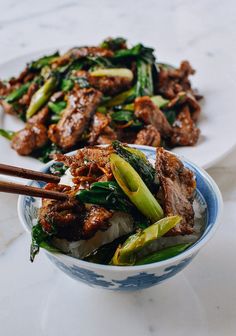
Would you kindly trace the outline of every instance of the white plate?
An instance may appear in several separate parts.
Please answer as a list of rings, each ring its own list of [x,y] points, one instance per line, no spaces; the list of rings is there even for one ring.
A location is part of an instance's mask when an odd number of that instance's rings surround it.
[[[229,80],[228,75],[224,69],[219,69],[212,63],[207,63],[202,65],[200,73],[201,75],[194,79],[194,84],[205,97],[205,100],[202,105],[202,113],[199,125],[201,131],[201,135],[198,144],[193,147],[181,147],[174,149],[174,152],[184,156],[195,163],[200,167],[207,168],[211,166],[224,157],[234,146],[236,142],[235,132],[236,114],[232,104],[232,95],[233,84],[231,81],[232,89],[219,91],[220,85],[216,85],[216,80],[213,76],[217,69],[218,78],[224,86]],[[0,136],[0,162],[35,169],[39,168],[43,165],[38,160],[28,157],[19,156],[15,151],[11,149],[8,141]],[[36,58],[55,51],[56,50],[45,50],[39,52],[33,53],[16,58],[0,65],[0,78],[5,79],[11,76],[16,75],[22,71],[26,63]],[[5,115],[0,111],[0,127],[14,131],[22,128],[24,124],[13,116]],[[59,51],[64,51],[69,47],[61,47]]]

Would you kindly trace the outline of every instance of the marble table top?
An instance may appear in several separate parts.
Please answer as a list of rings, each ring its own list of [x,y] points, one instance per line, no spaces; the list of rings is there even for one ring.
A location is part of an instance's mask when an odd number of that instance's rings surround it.
[[[224,214],[221,226],[214,237],[187,269],[166,283],[144,291],[130,294],[115,293],[89,288],[72,280],[54,268],[42,252],[33,265],[29,261],[29,250],[30,238],[23,230],[17,217],[16,207],[17,197],[0,193],[0,335],[11,336],[77,335],[133,335],[137,336],[156,335],[190,335],[231,336],[236,335],[236,221],[236,149],[208,171],[218,184],[222,192],[224,201]],[[225,2],[214,0],[187,1],[183,0],[169,1],[146,1],[70,0],[66,1],[48,0],[35,1],[25,0],[0,0],[0,63],[22,54],[64,44],[70,45],[79,44],[96,43],[108,35],[112,36],[123,35],[133,42],[141,41],[159,48],[161,59],[172,61],[188,57],[188,53],[195,51],[201,55],[202,59],[216,55],[222,59],[222,66],[226,66],[235,75],[235,56],[236,6],[233,0]],[[221,83],[217,75],[213,80],[219,80],[220,85],[227,87],[227,83]]]

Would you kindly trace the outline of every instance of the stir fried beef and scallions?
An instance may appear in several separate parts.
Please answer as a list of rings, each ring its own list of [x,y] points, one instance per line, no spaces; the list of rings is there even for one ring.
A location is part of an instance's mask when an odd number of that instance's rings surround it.
[[[14,133],[7,130],[0,130],[0,134],[10,140],[12,148],[22,155],[30,155],[36,157],[45,162],[49,160],[54,153],[63,153],[76,148],[81,148],[85,145],[110,144],[115,140],[143,145],[160,146],[167,148],[178,146],[191,146],[197,143],[199,135],[199,129],[195,126],[201,111],[199,101],[201,97],[191,87],[189,76],[195,73],[188,61],[183,61],[178,69],[156,61],[153,49],[139,44],[128,49],[126,40],[122,38],[109,38],[98,46],[92,47],[76,47],[69,50],[64,54],[55,53],[41,58],[28,64],[21,74],[6,81],[0,81],[0,103],[6,113],[13,114],[25,122],[25,128]]]
[[[199,238],[201,231],[195,232],[195,222],[193,204],[196,185],[194,174],[175,156],[161,147],[157,148],[155,167],[150,163],[142,152],[118,141],[114,141],[111,146],[103,147],[92,146],[80,149],[73,155],[55,154],[56,163],[51,168],[51,173],[61,176],[60,184],[49,183],[44,188],[66,193],[69,197],[67,201],[60,201],[43,199],[38,218],[38,224],[33,227],[32,233],[31,258],[32,262],[41,247],[51,251],[58,251],[80,259],[96,263],[107,264],[119,266],[146,264],[167,259],[176,255],[187,249],[191,244]]]

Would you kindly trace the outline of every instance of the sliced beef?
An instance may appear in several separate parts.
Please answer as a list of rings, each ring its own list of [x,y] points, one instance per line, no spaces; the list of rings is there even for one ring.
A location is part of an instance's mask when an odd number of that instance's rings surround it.
[[[60,147],[64,149],[69,149],[74,146],[77,142],[81,140],[81,136],[88,125],[98,106],[101,100],[102,94],[98,91],[91,88],[89,89],[74,90],[69,96],[68,99],[68,103],[58,124],[55,124],[50,126],[48,135],[52,142],[56,143]]]
[[[22,105],[26,105],[24,106],[28,107],[31,101],[31,99],[33,95],[38,89],[39,88],[37,84],[36,83],[32,83],[29,87],[27,91],[19,101],[18,103]]]
[[[200,131],[195,125],[192,119],[189,111],[189,107],[187,105],[183,107],[183,109],[178,115],[173,125],[173,133],[171,137],[171,145],[174,146],[192,146],[196,144],[198,140],[200,132]]]
[[[63,162],[66,166],[70,167],[71,175],[81,180],[82,177],[93,177],[93,182],[100,180],[111,180],[112,174],[110,163],[110,154],[114,151],[112,147],[108,147],[104,148],[100,147],[89,147],[78,150],[76,154],[72,156],[68,156],[61,154],[57,154],[53,157],[58,161]]]
[[[17,114],[15,109],[14,108],[12,104],[7,103],[4,99],[0,99],[0,107],[1,105],[5,113],[15,115]]]
[[[99,136],[108,125],[109,125],[110,121],[111,121],[109,116],[101,113],[100,112],[96,112],[93,118],[93,120],[91,126],[90,135],[89,133],[88,143],[91,145],[95,144]]]
[[[103,57],[108,57],[108,58],[113,56],[113,52],[111,50],[99,47],[76,47],[71,49],[63,55],[59,57],[53,62],[54,66],[60,66],[68,63],[72,60],[74,60],[82,58],[89,56],[94,57],[92,56]]]
[[[192,206],[196,185],[193,173],[189,169],[185,168],[182,162],[177,157],[161,148],[157,148],[156,167],[156,173],[159,180],[163,197],[163,205],[165,216],[178,215],[182,216],[182,221],[168,233],[169,235],[188,234],[193,233],[194,217],[194,211]]]
[[[46,107],[44,107],[40,110],[28,120],[28,123],[33,124],[39,123],[45,125],[47,122],[49,118],[49,109],[46,105]]]
[[[145,128],[138,132],[136,139],[134,143],[140,145],[144,145],[156,147],[160,146],[161,140],[161,136],[159,132],[154,126],[150,125],[143,127]]]
[[[76,241],[82,239],[89,239],[99,230],[106,230],[109,226],[108,220],[112,217],[113,213],[99,206],[91,206],[87,207],[74,198],[72,196],[69,200],[63,201],[43,199],[42,206],[39,211],[39,221],[46,232],[53,233],[56,237],[70,241]],[[69,194],[72,192],[70,188],[71,187],[50,183],[46,185],[45,189],[63,192]]]
[[[26,83],[34,78],[37,74],[29,69],[29,67],[26,67],[20,74],[18,77],[13,77],[9,80],[9,84],[12,86],[15,86],[17,84],[21,84]]]
[[[43,107],[39,112],[29,119],[24,128],[16,133],[13,137],[11,144],[12,148],[16,150],[18,154],[23,155],[29,155],[46,144],[48,140],[46,124],[49,117],[49,111],[48,107]]]
[[[88,141],[89,145],[100,144],[111,144],[111,142],[117,139],[116,133],[115,132],[109,125],[111,121],[111,119],[109,115],[105,115],[101,113],[97,112],[94,116],[93,119],[89,136]]]
[[[13,137],[11,145],[12,148],[17,151],[18,154],[23,155],[30,155],[33,151],[42,147],[46,144],[48,140],[47,131],[46,127],[43,125],[39,123],[33,124],[28,123],[24,129],[17,132],[16,133]]]
[[[94,205],[90,207],[86,214],[86,216],[83,225],[83,229],[82,233],[83,239],[88,239],[92,237],[98,230],[106,230],[110,225],[108,221],[112,216],[113,212],[109,211],[102,207]]]
[[[171,135],[172,131],[171,127],[165,116],[161,110],[155,105],[149,97],[145,96],[144,97],[140,97],[136,98],[134,106],[135,112],[136,117],[142,120],[145,124],[154,126],[160,133],[162,137],[168,137]]]
[[[199,118],[201,111],[201,107],[197,99],[192,93],[188,92],[186,95],[186,104],[188,105],[191,117],[194,122],[197,122]]]
[[[194,122],[197,122],[199,118],[201,111],[201,107],[198,101],[193,94],[189,92],[184,92],[182,91],[178,93],[175,98],[172,99],[168,104],[168,108],[171,109],[173,108],[178,110],[180,109],[178,108],[183,109],[183,107],[187,105],[189,109],[191,117]]]
[[[111,144],[114,140],[117,140],[117,135],[115,131],[110,126],[106,126],[101,133],[97,139],[96,144],[103,145]]]
[[[118,77],[98,76],[93,76],[86,71],[76,71],[76,76],[78,77],[85,78],[91,86],[97,89],[106,95],[111,96],[115,95],[130,88],[132,84],[132,80],[126,77]]]
[[[64,201],[53,200],[45,199],[42,200],[42,206],[39,211],[39,221],[45,231],[50,233],[55,231],[55,236],[69,240],[69,241],[78,240],[81,238],[83,228],[83,224],[86,213],[85,206],[75,199],[71,197],[71,199]],[[57,184],[50,183],[46,185],[45,189],[63,192],[70,193],[70,187]]]
[[[160,68],[156,90],[157,94],[159,94],[165,97],[166,98],[171,99],[175,98],[176,94],[177,94],[182,91],[189,92],[193,92],[191,88],[191,84],[189,80],[189,75],[193,75],[196,71],[193,69],[188,61],[185,61],[181,62],[180,67],[176,69],[170,67],[160,66]]]

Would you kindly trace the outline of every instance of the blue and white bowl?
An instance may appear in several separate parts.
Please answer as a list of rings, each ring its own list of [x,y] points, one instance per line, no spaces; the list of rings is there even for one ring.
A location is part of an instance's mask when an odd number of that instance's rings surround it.
[[[205,223],[205,228],[199,240],[194,243],[191,247],[177,256],[164,261],[154,263],[141,266],[111,266],[95,264],[70,257],[61,253],[45,252],[49,259],[61,270],[76,280],[80,281],[94,287],[100,287],[116,291],[121,290],[125,291],[138,290],[150,287],[160,283],[172,277],[186,267],[193,259],[197,255],[199,251],[214,234],[219,224],[222,213],[223,204],[221,194],[218,187],[211,177],[202,169],[185,159],[181,157],[182,162],[195,173],[197,185],[196,199],[205,209],[205,213],[204,217]],[[29,232],[36,221],[39,204],[39,200],[33,197],[25,196],[20,196],[18,203],[18,211],[19,217],[25,229]],[[155,149],[147,146],[140,146],[136,145],[135,147],[143,151],[145,155],[149,158],[151,162],[155,161],[156,152]],[[44,183],[32,181],[29,185],[42,187]],[[53,162],[49,162],[41,171],[48,172],[49,168]]]

